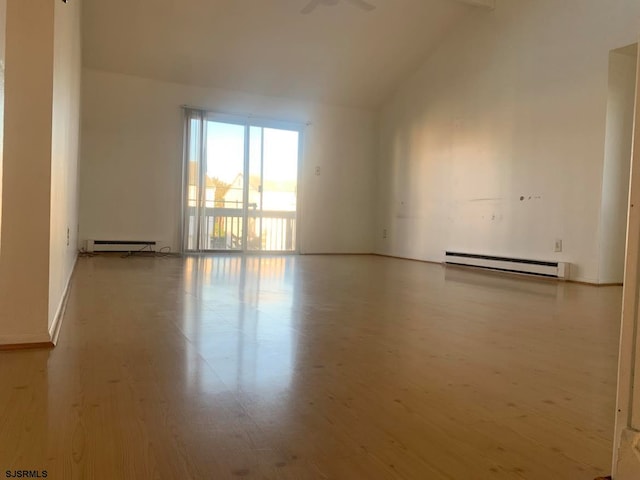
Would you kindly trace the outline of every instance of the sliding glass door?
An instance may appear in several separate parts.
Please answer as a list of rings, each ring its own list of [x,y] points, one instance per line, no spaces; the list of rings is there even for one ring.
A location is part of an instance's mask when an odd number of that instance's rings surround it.
[[[294,127],[268,122],[246,121],[195,110],[187,110],[185,134],[185,166],[184,251],[256,251],[279,252],[296,250],[297,187],[300,146],[300,130]]]

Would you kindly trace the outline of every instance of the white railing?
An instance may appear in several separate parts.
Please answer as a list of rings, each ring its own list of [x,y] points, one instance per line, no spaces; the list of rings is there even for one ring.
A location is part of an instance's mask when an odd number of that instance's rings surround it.
[[[237,250],[260,251],[294,251],[296,247],[296,212],[288,211],[270,211],[248,210],[247,215],[247,246],[243,245],[244,237],[244,229],[243,210],[239,208],[205,208],[201,250]],[[195,235],[195,212],[189,212],[188,225],[190,237]],[[188,248],[194,248],[193,238],[188,238]]]

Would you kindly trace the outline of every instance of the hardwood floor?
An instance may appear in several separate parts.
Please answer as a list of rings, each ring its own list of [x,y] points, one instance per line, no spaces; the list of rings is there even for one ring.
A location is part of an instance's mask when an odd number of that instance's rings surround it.
[[[101,256],[79,259],[58,346],[54,350],[0,351],[0,470],[47,470],[48,479],[213,479],[255,478],[290,479],[589,479],[609,473],[612,446],[621,287],[596,287],[441,268],[437,265],[371,256],[127,258]]]

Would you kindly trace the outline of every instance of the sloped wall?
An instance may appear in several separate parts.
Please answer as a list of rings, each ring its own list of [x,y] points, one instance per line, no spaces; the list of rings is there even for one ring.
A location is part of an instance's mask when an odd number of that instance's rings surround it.
[[[573,263],[572,279],[598,283],[598,235],[602,190],[609,50],[636,42],[640,21],[640,3],[628,0],[602,2],[598,0],[526,0],[515,2],[499,1],[494,12],[476,11],[455,27],[417,73],[404,84],[382,109],[378,183],[377,249],[380,253],[441,262],[446,249],[531,258],[556,259]],[[563,239],[563,253],[554,253],[555,239]]]

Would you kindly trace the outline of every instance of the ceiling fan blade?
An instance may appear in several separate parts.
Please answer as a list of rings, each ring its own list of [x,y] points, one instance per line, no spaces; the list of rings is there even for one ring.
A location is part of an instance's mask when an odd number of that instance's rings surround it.
[[[373,10],[377,7],[363,0],[346,0],[348,1],[354,5],[366,11],[371,11]]]
[[[299,12],[302,14],[309,14],[314,11],[317,7],[319,5],[322,3],[322,0],[312,0]]]

